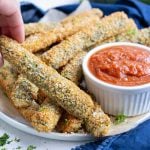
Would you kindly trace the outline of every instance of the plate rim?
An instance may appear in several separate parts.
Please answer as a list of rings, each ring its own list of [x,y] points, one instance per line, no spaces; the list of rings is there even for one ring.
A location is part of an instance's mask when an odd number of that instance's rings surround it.
[[[95,139],[96,139],[96,138],[89,134],[73,133],[69,134],[65,133],[49,132],[50,133],[39,132],[33,128],[12,118],[6,114],[4,112],[0,111],[0,119],[11,126],[15,128],[20,130],[21,131],[28,133],[32,135],[44,138],[56,140],[69,141],[91,141]]]

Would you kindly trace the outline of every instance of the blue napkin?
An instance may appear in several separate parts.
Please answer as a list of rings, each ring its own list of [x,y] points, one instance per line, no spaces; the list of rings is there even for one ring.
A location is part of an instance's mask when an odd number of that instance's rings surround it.
[[[150,150],[150,120],[149,120],[147,121],[146,121],[134,129],[129,131],[129,132],[114,136],[102,139],[97,140],[97,141],[86,144],[85,145],[74,148],[71,150]]]
[[[109,137],[101,138],[98,140],[94,142],[83,145],[72,149],[73,150],[150,150],[150,120],[148,120],[134,129],[128,132],[118,135]],[[147,5],[137,0],[120,0],[115,3],[117,4],[109,4],[91,3],[92,7],[102,9],[105,15],[109,15],[113,12],[119,11],[123,11],[128,14],[128,16],[134,19],[136,23],[139,28],[142,28],[150,26],[150,5]],[[21,7],[21,9],[23,17],[25,23],[38,21],[45,13],[40,9],[35,7],[33,4],[23,3]],[[56,8],[68,14],[70,13],[76,9],[78,5],[71,5],[67,6],[60,7]]]

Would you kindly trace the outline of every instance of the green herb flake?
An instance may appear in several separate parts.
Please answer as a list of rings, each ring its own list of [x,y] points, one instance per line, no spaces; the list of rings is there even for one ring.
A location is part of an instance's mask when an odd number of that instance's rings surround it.
[[[135,35],[136,34],[136,30],[134,29],[130,30],[126,33],[130,35]]]
[[[30,145],[29,145],[27,149],[28,150],[32,150],[36,149],[36,146]]]
[[[14,141],[12,140],[8,141],[7,140],[7,144],[9,144]]]
[[[121,123],[125,121],[126,117],[126,116],[122,114],[118,114],[120,115],[117,115],[115,119],[115,123],[116,125]]]
[[[15,138],[14,141],[16,142],[20,142],[20,139],[19,138]]]
[[[4,146],[6,144],[8,139],[9,139],[9,135],[5,133],[0,137],[0,146]]]
[[[15,149],[17,150],[21,150],[21,146],[19,146]]]
[[[5,148],[1,148],[0,150],[8,150]]]

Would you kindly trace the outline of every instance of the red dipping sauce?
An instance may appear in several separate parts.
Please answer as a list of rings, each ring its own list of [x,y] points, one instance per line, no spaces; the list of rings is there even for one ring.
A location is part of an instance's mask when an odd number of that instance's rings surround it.
[[[133,86],[145,84],[150,82],[150,52],[145,50],[141,48],[130,46],[111,46],[113,47],[106,48],[92,55],[89,60],[88,65],[89,69],[94,76],[99,79],[111,84],[125,86]]]

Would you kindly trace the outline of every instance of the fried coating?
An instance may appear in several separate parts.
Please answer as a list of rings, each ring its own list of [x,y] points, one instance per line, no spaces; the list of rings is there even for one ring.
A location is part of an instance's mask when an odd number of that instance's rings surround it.
[[[37,107],[36,99],[37,99],[38,88],[28,80],[21,75],[20,75],[15,83],[15,84],[12,90],[11,95],[11,99],[13,103],[13,105],[17,108],[26,108],[30,106],[35,107]]]
[[[32,34],[39,33],[47,33],[45,32],[50,31],[53,30],[57,25],[58,27],[58,24],[53,22],[49,22],[45,23],[37,22],[39,23],[29,23],[24,25],[25,31],[25,35],[26,37]]]
[[[80,52],[75,56],[74,57],[63,69],[61,73],[62,76],[70,80],[76,84],[79,85],[83,75],[82,68],[82,62],[83,58],[86,54],[86,52],[82,51]]]
[[[66,112],[65,111],[62,115],[62,116],[57,125],[56,129],[58,132],[67,133],[72,133],[72,132],[74,133],[79,131],[79,129],[81,129],[83,121],[78,119],[75,117],[71,115]]]
[[[95,105],[95,109],[87,119],[85,125],[86,129],[89,133],[93,133],[96,137],[99,137],[99,133],[101,133],[101,135],[106,135],[108,132],[108,128],[110,128],[110,126],[111,126],[109,117],[105,115],[105,114],[101,108],[100,105],[99,106],[96,102]]]
[[[117,12],[115,13],[114,13],[109,16],[105,17],[99,21],[97,21],[93,24],[92,24],[85,29],[79,32],[78,32],[67,39],[63,41],[59,44],[53,47],[49,50],[44,53],[43,54],[41,58],[47,65],[51,65],[56,69],[57,69],[67,64],[68,61],[76,54],[82,49],[84,50],[94,45],[99,41],[101,40],[102,41],[107,38],[118,34],[126,31],[130,29],[133,29],[137,27],[133,21],[133,20],[128,19],[127,15],[122,12]]]
[[[137,35],[137,40],[134,40],[133,38],[133,42],[135,42],[145,45],[150,46],[150,26],[149,28],[145,28],[141,30],[140,29]]]
[[[70,81],[58,74],[56,70],[49,66],[49,67],[44,63],[37,57],[22,47],[21,46],[20,44],[13,40],[5,36],[1,36],[0,39],[0,50],[2,53],[5,59],[9,61],[10,63],[16,67],[17,71],[23,74],[28,79],[44,92],[49,96],[49,98],[53,100],[63,108],[69,113],[78,118],[85,121],[85,125],[90,123],[88,118],[92,119],[91,114],[93,114],[94,108],[95,107],[93,102],[90,96],[80,89],[72,82]],[[96,136],[100,136],[104,134],[103,130],[107,130],[108,132],[109,128],[110,120],[106,114],[104,114],[102,119],[104,120],[104,115],[105,117],[106,125],[105,127],[105,122],[103,122],[103,127],[100,123],[96,128],[95,130],[90,129],[89,128],[94,128],[91,124],[88,128],[91,133]],[[95,135],[95,134],[94,130],[101,131]],[[99,116],[99,120],[101,123],[101,119]],[[103,129],[102,131],[101,126]],[[93,119],[95,119],[94,116]]]
[[[46,99],[42,103],[41,105],[37,104],[37,100],[38,88],[33,84],[21,75],[22,76],[19,76],[17,81],[16,82],[11,94],[11,99],[15,107],[19,109],[19,111],[25,119],[27,119],[33,127],[39,131],[45,132],[52,131],[55,127],[61,115],[61,110],[59,106],[55,104],[52,100]]]
[[[102,44],[113,42],[132,42],[142,44],[148,46],[150,46],[150,28],[145,28],[141,30],[136,29],[132,30],[130,30],[128,31],[115,36],[109,38],[103,41],[100,41],[96,43],[98,44],[94,45],[94,47]]]
[[[113,42],[131,42],[136,40],[137,39],[138,29],[134,28],[136,29],[129,30],[120,34],[113,36],[103,41],[99,41],[95,44],[97,45],[92,46],[95,47],[102,44]]]
[[[54,43],[62,41],[62,40],[71,35],[72,35],[82,29],[86,27],[85,26],[89,25],[97,20],[99,20],[102,15],[102,11],[93,9],[86,12],[82,13],[81,13],[77,15],[71,16],[67,19],[66,20],[61,22],[60,25],[57,26],[53,29],[55,30],[48,31],[45,33],[40,33],[34,34],[30,36],[23,42],[22,46],[27,49],[31,52],[36,52],[40,50],[48,47]]]
[[[28,120],[33,127],[37,130],[41,132],[49,132],[53,130],[57,124],[59,119],[61,115],[61,108],[54,103],[55,102],[48,100],[50,99],[46,99],[38,108],[32,107],[33,106],[27,108],[27,109],[22,108],[21,110],[20,108],[20,111],[24,118]]]
[[[5,60],[4,62],[4,66],[0,68],[0,85],[3,90],[10,99],[11,95],[10,97],[12,89],[12,88],[14,84],[17,79],[17,73],[13,72],[15,71],[13,70],[11,65]]]

